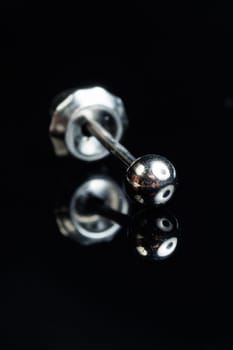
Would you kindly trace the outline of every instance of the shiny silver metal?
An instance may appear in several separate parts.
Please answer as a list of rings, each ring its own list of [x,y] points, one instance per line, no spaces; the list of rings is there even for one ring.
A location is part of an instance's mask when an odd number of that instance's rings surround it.
[[[87,132],[84,126],[82,116],[84,115],[90,119],[97,122],[103,128],[108,131],[113,138],[118,141],[121,139],[127,126],[128,122],[124,106],[121,99],[113,95],[103,88],[99,87],[92,87],[94,88],[81,89],[65,92],[59,95],[56,99],[56,105],[52,113],[52,118],[49,131],[56,155],[60,156],[64,156],[70,153],[79,159],[86,161],[93,161],[101,159],[109,154],[108,150],[93,136]]]
[[[114,155],[127,167],[126,176],[126,184],[132,198],[139,203],[157,205],[165,204],[172,196],[176,187],[176,172],[174,167],[167,158],[157,155],[146,155],[137,159],[122,145],[119,142],[127,123],[126,116],[122,101],[105,90],[99,87],[96,88],[79,90],[70,95],[56,107],[50,128],[50,132],[52,136],[56,136],[56,142],[61,139],[58,138],[59,130],[65,137],[65,143],[69,151],[78,158],[83,160],[90,161],[100,159],[106,156],[109,150]],[[58,155],[62,153],[55,143],[55,150]]]
[[[101,175],[103,176],[93,176],[78,186],[72,196],[68,207],[64,206],[56,210],[56,220],[61,233],[65,236],[69,237],[77,241],[83,245],[90,245],[98,243],[111,241],[119,231],[121,227],[121,225],[110,218],[102,215],[95,208],[107,207],[108,209],[121,214],[128,214],[129,207],[128,202],[121,188],[111,178]]]
[[[169,201],[173,195],[176,188],[177,183],[176,176],[176,172],[174,167],[169,160],[164,157],[154,154],[143,156],[134,161],[131,165],[127,170],[126,175],[126,182],[128,190],[131,196],[138,202],[142,204],[162,205]]]

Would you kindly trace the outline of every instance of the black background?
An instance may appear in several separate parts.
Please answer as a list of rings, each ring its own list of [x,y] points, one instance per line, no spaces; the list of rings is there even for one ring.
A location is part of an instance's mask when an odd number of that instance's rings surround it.
[[[67,3],[59,8],[38,8],[12,4],[1,9],[1,84],[2,88],[1,127],[1,178],[2,205],[1,254],[1,297],[2,349],[98,349],[141,348],[149,345],[159,349],[178,349],[182,345],[189,349],[231,349],[232,287],[231,218],[224,195],[230,198],[231,156],[225,157],[231,145],[231,132],[230,121],[233,111],[233,75],[231,52],[233,30],[232,11],[229,5],[215,2],[200,8],[177,5],[161,5],[154,8],[132,5],[130,10],[115,4],[104,8],[104,12],[97,5],[84,9]],[[52,99],[60,92],[69,88],[91,86],[104,86],[124,100],[130,123],[123,143],[137,156],[153,152],[167,156],[175,165],[178,171],[180,186],[169,206],[177,216],[182,228],[182,241],[178,253],[169,260],[154,264],[142,263],[129,254],[126,239],[126,227],[112,244],[84,248],[60,235],[53,214],[56,196],[70,183],[77,185],[92,171],[97,171],[101,165],[106,165],[111,175],[121,183],[125,171],[113,157],[89,166],[72,158],[56,159],[47,133],[50,121],[49,110]]]

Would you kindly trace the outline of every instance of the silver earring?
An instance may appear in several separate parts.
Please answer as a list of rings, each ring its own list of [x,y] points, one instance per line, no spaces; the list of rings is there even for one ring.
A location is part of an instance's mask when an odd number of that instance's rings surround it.
[[[136,158],[123,146],[119,142],[123,135],[128,122],[124,106],[122,100],[100,87],[93,87],[95,88],[80,89],[61,94],[57,99],[56,106],[52,113],[52,118],[50,126],[50,133],[56,154],[60,156],[70,153],[77,158],[86,161],[92,161],[101,159],[108,155],[109,151],[119,159],[127,169],[126,172],[126,186],[132,198],[142,204],[152,204],[156,205],[165,204],[172,196],[175,190],[177,184],[175,168],[167,158],[155,154],[151,154]]]

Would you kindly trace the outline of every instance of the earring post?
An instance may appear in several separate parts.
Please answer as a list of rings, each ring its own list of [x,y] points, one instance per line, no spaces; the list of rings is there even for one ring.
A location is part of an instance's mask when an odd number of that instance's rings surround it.
[[[109,132],[100,126],[100,124],[92,119],[90,119],[84,115],[82,118],[84,124],[87,128],[91,135],[95,136],[104,147],[114,155],[128,168],[136,159],[126,148],[113,138]]]

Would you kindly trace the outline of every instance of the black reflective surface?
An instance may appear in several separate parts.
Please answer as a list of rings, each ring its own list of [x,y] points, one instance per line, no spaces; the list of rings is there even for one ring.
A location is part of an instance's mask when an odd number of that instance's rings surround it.
[[[80,55],[78,48],[74,59],[59,49],[61,41],[69,48],[69,38],[73,38],[76,21],[69,20],[66,27],[58,28],[54,15],[38,21],[34,14],[24,19],[13,11],[3,22],[8,38],[4,43],[2,71],[4,95],[1,112],[1,194],[2,211],[1,244],[1,318],[3,349],[111,349],[128,348],[139,349],[150,346],[156,349],[179,349],[182,344],[187,349],[228,349],[232,340],[232,271],[231,206],[224,197],[231,198],[230,156],[225,160],[227,152],[231,150],[232,130],[230,125],[233,111],[233,75],[230,52],[232,33],[230,12],[220,5],[220,9],[213,6],[205,17],[205,11],[200,8],[201,19],[192,21],[200,24],[199,31],[192,30],[187,34],[191,26],[190,21],[180,28],[173,15],[164,16],[160,23],[157,14],[147,12],[148,23],[159,22],[158,27],[151,29],[152,39],[148,47],[157,51],[140,56],[136,55]],[[78,184],[101,169],[121,186],[126,172],[112,156],[96,164],[85,164],[70,157],[63,159],[56,159],[48,134],[49,112],[53,98],[61,91],[94,84],[102,85],[123,98],[129,118],[129,126],[123,144],[135,155],[154,153],[167,157],[176,167],[179,185],[167,209],[177,217],[181,228],[181,240],[177,251],[168,259],[152,262],[136,258],[130,251],[126,231],[123,226],[112,242],[84,246],[60,234],[53,209],[65,198],[58,193],[63,193],[68,204]],[[29,31],[33,33],[34,42],[27,36]],[[218,52],[222,52],[222,60],[217,59]]]

